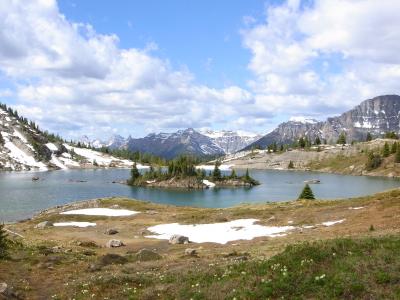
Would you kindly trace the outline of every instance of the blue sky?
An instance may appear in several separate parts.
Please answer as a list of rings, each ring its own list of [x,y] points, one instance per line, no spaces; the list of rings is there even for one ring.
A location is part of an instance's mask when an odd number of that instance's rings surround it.
[[[250,131],[265,134],[281,122],[295,117],[323,119],[349,109],[366,99],[383,94],[398,94],[400,78],[400,20],[396,14],[400,9],[400,0],[341,0],[211,1],[155,0],[145,1],[33,0],[28,2],[21,0],[2,0],[0,4],[0,102],[10,104],[27,117],[39,123],[41,127],[69,138],[78,138],[82,135],[105,138],[113,134],[140,136],[153,132],[169,132],[188,127]]]
[[[124,48],[145,48],[150,42],[158,45],[157,56],[170,60],[172,64],[177,66],[186,65],[202,83],[220,88],[228,84],[237,84],[244,85],[251,74],[247,69],[247,64],[250,58],[250,53],[242,47],[242,43],[239,31],[246,26],[242,20],[246,15],[262,20],[264,13],[265,1],[258,0],[238,1],[223,0],[219,1],[190,1],[178,0],[164,1],[160,0],[140,1],[77,1],[63,0],[59,2],[60,11],[72,21],[92,24],[98,32],[103,34],[116,33],[120,39],[120,46]],[[268,4],[278,3],[283,1],[269,1]]]

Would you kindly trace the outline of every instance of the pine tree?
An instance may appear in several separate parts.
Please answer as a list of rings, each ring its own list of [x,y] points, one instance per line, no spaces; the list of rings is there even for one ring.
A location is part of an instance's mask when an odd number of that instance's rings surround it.
[[[219,180],[223,177],[222,176],[221,172],[219,168],[220,163],[221,162],[217,161],[215,163],[214,169],[212,175],[213,179],[215,180]]]
[[[301,148],[305,148],[306,144],[305,140],[302,136],[299,140],[299,145]]]
[[[288,169],[294,169],[294,165],[293,161],[290,160],[289,164],[288,165]]]
[[[395,161],[396,163],[400,163],[400,146],[398,146],[397,149],[395,157]]]
[[[233,168],[229,177],[232,179],[236,179],[237,177],[236,173],[234,169]]]
[[[135,182],[141,175],[137,168],[136,162],[134,162],[134,163],[131,170],[131,176],[130,183],[132,184],[136,183]]]
[[[392,145],[391,149],[391,153],[394,154],[397,152],[398,144],[397,142],[394,142]]]
[[[298,199],[300,200],[301,199],[311,199],[311,200],[315,199],[314,195],[309,185],[307,184],[306,184],[301,193]]]
[[[346,143],[346,137],[344,132],[341,132],[341,133],[337,141],[337,144],[345,145]]]
[[[315,140],[315,145],[320,145],[321,143],[321,141],[318,135]]]
[[[0,259],[8,258],[7,257],[8,255],[9,241],[8,241],[6,232],[4,228],[4,224],[0,224]]]
[[[366,138],[366,140],[367,142],[372,140],[372,136],[370,132],[368,132]]]
[[[245,175],[245,180],[249,180],[250,178],[249,171],[247,167]]]
[[[389,145],[386,141],[383,148],[383,154],[382,152],[383,157],[388,157],[390,154],[390,150]]]
[[[0,145],[4,145],[4,141],[5,142],[3,137],[0,131]]]

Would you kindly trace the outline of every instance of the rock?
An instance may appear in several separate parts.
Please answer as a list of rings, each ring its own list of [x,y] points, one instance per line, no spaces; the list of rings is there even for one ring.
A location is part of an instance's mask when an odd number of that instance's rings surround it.
[[[185,250],[185,255],[190,256],[197,256],[197,251],[196,249],[188,248],[186,249]]]
[[[147,261],[158,260],[162,258],[161,255],[155,252],[148,249],[142,249],[137,252],[136,257],[138,261]]]
[[[49,221],[43,221],[45,222],[38,223],[35,227],[35,228],[40,229],[49,228],[47,227],[52,227],[53,225],[53,223]]]
[[[39,177],[35,176],[33,178],[32,176],[32,181],[38,181],[39,179]]]
[[[2,282],[0,282],[0,299],[22,299],[6,284],[8,283]]]
[[[179,235],[175,234],[170,237],[169,242],[171,244],[188,244],[189,242],[189,238],[185,236],[181,235]]]
[[[93,241],[79,241],[78,240],[77,245],[81,247],[92,248],[97,248],[100,246],[98,245]]]
[[[115,247],[119,247],[124,246],[124,243],[122,241],[114,239],[109,240],[106,244],[106,247],[111,248]]]
[[[118,230],[113,228],[108,228],[110,229],[107,229],[104,233],[108,235],[113,235],[119,233],[119,232]]]
[[[99,264],[102,266],[104,266],[112,264],[124,264],[128,262],[128,260],[127,258],[117,254],[109,253],[104,255],[99,259]]]

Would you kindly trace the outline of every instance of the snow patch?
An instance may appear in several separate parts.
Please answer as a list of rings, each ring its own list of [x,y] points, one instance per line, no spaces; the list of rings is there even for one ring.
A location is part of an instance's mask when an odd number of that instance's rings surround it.
[[[207,185],[209,187],[215,187],[215,183],[212,182],[208,180],[205,179],[201,182],[203,182],[203,184]]]
[[[49,161],[61,169],[69,169],[63,164],[62,160],[61,162],[53,153],[51,160]]]
[[[330,221],[324,222],[321,224],[327,227],[332,226],[333,226],[333,225],[341,223],[345,221],[345,219],[340,219],[342,220]]]
[[[199,165],[195,167],[197,168],[195,169],[203,169],[207,171],[211,171],[214,170],[215,166],[213,165]],[[219,167],[220,170],[223,171],[228,171],[235,165],[229,164],[221,164]]]
[[[45,164],[41,162],[36,161],[35,158],[27,154],[10,141],[7,139],[5,139],[5,143],[4,146],[9,150],[10,150],[9,156],[18,162],[22,164],[37,168],[40,170],[47,170],[47,168]]]
[[[187,236],[191,242],[199,243],[210,242],[222,244],[237,240],[250,240],[255,238],[265,236],[272,237],[283,236],[286,232],[296,229],[292,226],[284,226],[280,227],[276,226],[266,226],[253,224],[259,220],[255,219],[239,219],[233,221],[221,223],[204,224],[182,225],[177,223],[156,225],[148,228],[148,230],[157,234],[155,235],[146,236],[147,238],[164,239],[168,240],[173,235],[177,234]]]
[[[349,210],[357,210],[365,208],[366,207],[350,207]]]
[[[46,144],[45,144],[48,149],[54,152],[57,151],[58,151],[58,149],[56,145],[52,143],[48,143]]]
[[[296,117],[291,117],[289,120],[289,121],[296,122],[304,124],[314,124],[318,122],[317,120],[309,118],[302,116],[294,116]]]
[[[72,210],[70,211],[62,212],[59,214],[72,215],[82,215],[101,216],[129,216],[134,215],[140,213],[135,211],[123,209],[119,209],[101,208],[87,208],[85,209]]]
[[[87,227],[96,226],[96,223],[86,222],[76,222],[70,221],[72,222],[62,222],[54,223],[53,225],[56,227],[65,227],[67,226],[78,227],[82,228]]]

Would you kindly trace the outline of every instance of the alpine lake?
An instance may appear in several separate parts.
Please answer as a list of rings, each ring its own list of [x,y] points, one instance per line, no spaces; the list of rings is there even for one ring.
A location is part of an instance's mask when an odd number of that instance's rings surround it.
[[[339,175],[313,172],[270,170],[250,170],[250,175],[262,184],[249,188],[213,188],[201,190],[187,190],[138,187],[132,187],[118,182],[128,179],[131,171],[127,169],[80,169],[40,172],[0,172],[0,222],[11,222],[28,218],[44,209],[76,201],[98,198],[113,197],[125,197],[148,201],[156,203],[183,206],[218,208],[229,207],[244,203],[257,203],[274,202],[296,200],[307,180],[319,180],[320,184],[311,184],[315,197],[319,199],[332,199],[347,198],[367,195],[386,190],[399,187],[400,180],[396,179],[377,177]],[[34,182],[31,177],[40,177]],[[237,171],[238,176],[245,171]]]

